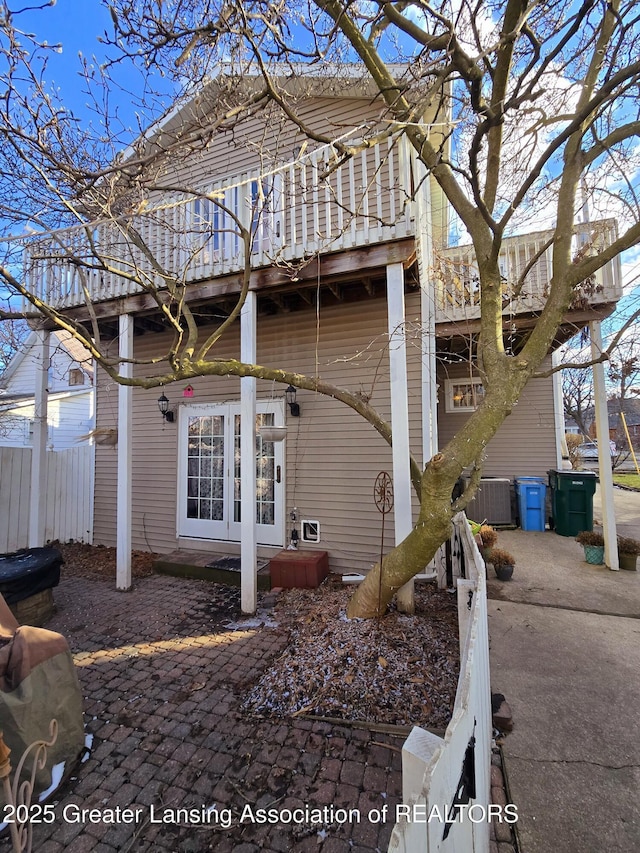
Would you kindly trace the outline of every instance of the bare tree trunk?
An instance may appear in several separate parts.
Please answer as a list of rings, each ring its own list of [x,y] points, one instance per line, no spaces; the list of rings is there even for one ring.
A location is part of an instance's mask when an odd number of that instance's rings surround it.
[[[383,614],[399,588],[426,567],[440,546],[451,534],[453,516],[461,506],[452,504],[453,489],[464,469],[472,465],[479,465],[486,445],[509,413],[537,364],[532,362],[525,367],[516,360],[503,355],[494,358],[496,368],[504,379],[491,388],[484,401],[444,449],[432,458],[423,472],[421,482],[421,505],[418,519],[410,534],[384,557],[382,563],[375,566],[360,585],[352,598],[347,611],[348,618],[369,618]]]

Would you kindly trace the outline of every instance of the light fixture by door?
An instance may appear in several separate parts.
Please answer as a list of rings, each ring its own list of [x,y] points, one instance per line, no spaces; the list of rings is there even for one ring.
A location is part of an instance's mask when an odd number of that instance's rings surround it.
[[[285,391],[286,401],[290,409],[291,415],[294,417],[300,417],[300,406],[296,401],[296,397],[297,393],[296,389],[293,385],[289,385]]]
[[[158,400],[158,406],[159,410],[163,417],[166,422],[173,423],[174,421],[174,412],[168,408],[170,404],[168,399],[163,391]]]

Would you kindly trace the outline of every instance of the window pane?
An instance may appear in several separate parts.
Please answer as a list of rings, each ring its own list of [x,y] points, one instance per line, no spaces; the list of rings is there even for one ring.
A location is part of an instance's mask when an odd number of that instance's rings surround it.
[[[223,519],[224,471],[224,416],[197,416],[189,417],[188,426],[187,471],[187,517],[205,520],[219,520]]]

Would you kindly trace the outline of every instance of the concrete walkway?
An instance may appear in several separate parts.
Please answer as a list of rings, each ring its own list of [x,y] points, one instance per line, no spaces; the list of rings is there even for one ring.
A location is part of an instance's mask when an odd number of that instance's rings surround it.
[[[504,693],[512,708],[515,728],[504,743],[505,768],[512,801],[519,806],[518,831],[521,853],[611,853],[640,850],[640,572],[614,572],[584,563],[582,550],[573,539],[551,533],[508,531],[499,533],[500,545],[518,557],[513,580],[505,584],[489,577],[489,625],[491,646],[492,690]],[[626,536],[640,533],[640,495],[624,492]]]

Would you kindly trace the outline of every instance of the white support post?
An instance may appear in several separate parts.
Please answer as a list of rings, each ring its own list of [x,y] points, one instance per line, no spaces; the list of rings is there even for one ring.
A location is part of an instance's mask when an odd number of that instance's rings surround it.
[[[117,537],[116,560],[116,589],[125,591],[131,588],[132,511],[132,386],[118,385],[118,432],[117,455]],[[119,346],[120,372],[123,377],[133,377],[133,365],[123,360],[133,358],[133,316],[123,314],[119,319]]]
[[[394,499],[395,545],[401,543],[412,530],[412,523],[409,430],[405,318],[404,281],[404,271],[401,263],[387,265],[387,293],[390,377],[391,411]],[[403,612],[414,613],[414,584],[412,579],[397,592],[398,609]]]
[[[416,250],[420,291],[421,331],[421,396],[422,460],[423,470],[438,450],[438,395],[435,322],[436,314],[435,295],[436,291],[432,276],[433,260],[433,241],[431,213],[430,179],[422,162],[414,157],[413,162],[418,186],[415,203],[416,239]],[[422,579],[437,577],[436,563],[432,561],[431,566],[418,576]]]
[[[28,542],[30,548],[43,546],[45,542],[45,526],[47,485],[46,481],[47,469],[46,451],[48,434],[48,377],[50,332],[43,330],[37,330],[37,343],[34,348],[37,360],[35,372],[35,403],[33,441],[31,460],[31,475]]]
[[[95,521],[95,485],[96,463],[96,443],[94,437],[90,441],[91,452],[89,493],[90,499],[88,533],[88,544],[93,544],[93,540]],[[98,364],[96,360],[93,360],[92,383],[90,398],[90,412],[89,425],[90,431],[94,430],[97,425],[96,410],[97,412],[97,388]]]
[[[613,480],[609,440],[609,425],[604,368],[604,364],[600,362],[592,366],[595,403],[595,417],[598,446],[599,477],[601,491],[602,521],[605,544],[605,564],[613,571],[619,570],[616,523],[613,493]],[[600,321],[590,321],[591,356],[594,360],[601,356],[603,348]]]
[[[256,418],[256,379],[252,377],[241,377],[241,421],[240,452],[241,487],[241,611],[249,615],[255,613],[257,606],[257,538],[256,515],[256,434],[255,430]],[[256,363],[256,292],[250,291],[241,310],[241,361],[247,363]]]
[[[421,185],[416,195],[416,241],[420,291],[422,356],[421,364],[422,408],[422,444],[423,466],[425,466],[438,449],[437,412],[437,389],[435,315],[435,289],[431,280],[431,272],[433,261],[430,184],[422,162],[415,160]]]
[[[424,467],[438,450],[437,398],[438,390],[436,360],[435,331],[435,307],[433,303],[433,292],[431,288],[427,290],[421,286],[422,362],[422,435],[423,465]]]
[[[570,467],[568,455],[568,451],[565,434],[566,432],[564,406],[562,386],[562,372],[558,369],[552,377],[554,412],[554,424],[556,440],[556,468],[559,470]],[[557,350],[552,353],[552,367],[557,368],[560,363],[560,352]]]

